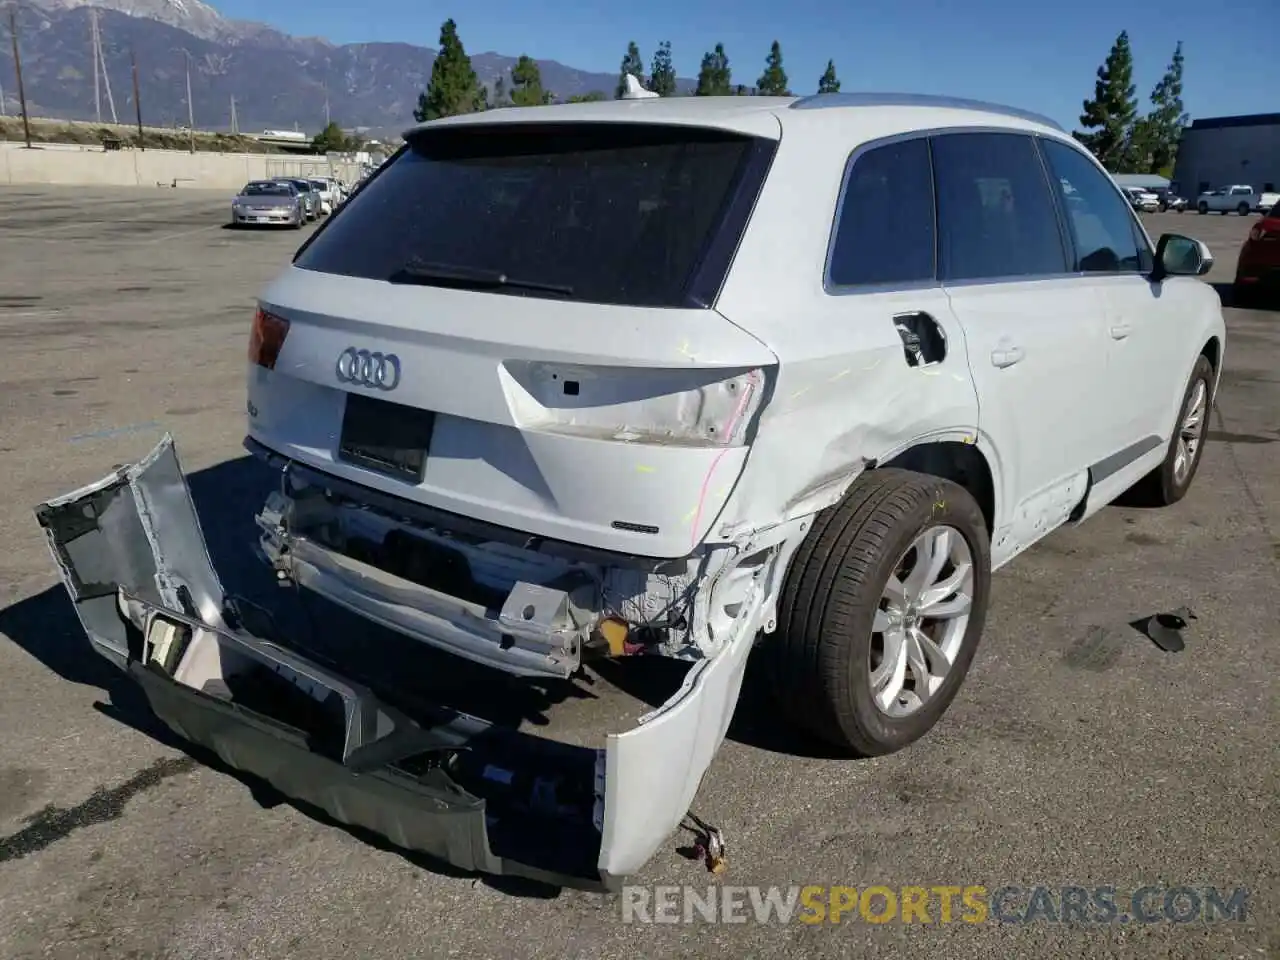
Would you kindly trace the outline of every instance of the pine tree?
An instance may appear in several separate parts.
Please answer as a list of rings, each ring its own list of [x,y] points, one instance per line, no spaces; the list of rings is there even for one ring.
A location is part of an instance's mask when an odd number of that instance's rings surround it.
[[[1180,40],[1164,75],[1152,91],[1150,98],[1153,109],[1142,122],[1143,158],[1148,172],[1170,175],[1183,130],[1189,119],[1184,109],[1182,98],[1184,59]]]
[[[663,41],[658,47],[654,54],[651,65],[649,89],[663,97],[670,97],[676,95],[677,89],[675,72],[672,60],[671,45],[669,41]]]
[[[619,77],[615,92],[615,98],[620,99],[626,91],[626,78],[628,74],[635,76],[643,87],[644,83],[643,63],[637,44],[633,41],[628,44],[627,52],[621,62]]]
[[[704,55],[694,95],[705,96],[727,96],[732,94],[731,72],[728,59],[723,44],[717,43],[713,51]]]
[[[543,89],[539,66],[536,62],[522,53],[512,71],[511,101],[514,106],[533,106],[549,104],[553,98],[552,92]]]
[[[318,134],[313,138],[312,145],[314,151],[318,153],[343,152],[355,149],[354,145],[357,141],[353,138],[348,137],[336,121],[332,121]]]
[[[454,20],[448,19],[442,24],[439,42],[439,48],[432,66],[431,79],[427,90],[420,95],[414,117],[419,122],[482,110],[486,106],[484,92],[458,35]]]
[[[1090,150],[1107,169],[1114,173],[1127,172],[1132,164],[1132,144],[1137,111],[1136,87],[1133,82],[1133,60],[1127,31],[1121,31],[1104,64],[1097,69],[1094,98],[1083,102],[1080,123],[1084,130],[1075,132],[1076,139]]]
[[[766,60],[766,68],[756,83],[756,89],[759,95],[766,96],[791,96],[790,92],[787,88],[788,79],[782,63],[782,53],[780,44],[776,39],[771,46],[770,52]]]
[[[838,93],[840,90],[840,82],[836,74],[833,60],[829,60],[825,70],[820,79],[818,86],[818,93],[823,94]]]

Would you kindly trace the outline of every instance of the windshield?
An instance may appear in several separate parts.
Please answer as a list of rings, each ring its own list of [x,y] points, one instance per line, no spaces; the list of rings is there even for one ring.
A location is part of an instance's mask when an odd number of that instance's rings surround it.
[[[289,181],[301,192],[311,192],[311,185],[308,181],[302,180]]]
[[[291,196],[293,191],[288,184],[269,182],[254,182],[246,185],[241,192],[241,196]]]
[[[323,191],[328,190],[328,185],[326,182],[319,180],[313,180],[309,182],[316,190]]]
[[[378,280],[400,277],[419,284],[474,283],[499,292],[528,296],[568,296],[588,302],[654,306],[681,306],[710,243],[724,222],[728,205],[756,142],[748,136],[707,129],[622,123],[557,125],[504,123],[422,131],[408,148],[363,188],[341,217],[317,235],[296,261],[300,268]]]

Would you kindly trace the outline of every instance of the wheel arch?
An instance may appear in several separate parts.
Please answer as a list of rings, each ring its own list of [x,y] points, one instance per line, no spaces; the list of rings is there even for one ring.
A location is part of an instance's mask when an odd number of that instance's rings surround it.
[[[994,533],[997,514],[997,501],[995,477],[986,457],[976,444],[950,440],[937,440],[914,444],[889,459],[875,464],[877,469],[889,467],[935,476],[955,482],[971,494],[980,507],[989,534]]]
[[[1220,370],[1222,347],[1219,339],[1216,335],[1210,337],[1205,343],[1201,349],[1199,355],[1204,356],[1209,362],[1213,370],[1216,378]]]

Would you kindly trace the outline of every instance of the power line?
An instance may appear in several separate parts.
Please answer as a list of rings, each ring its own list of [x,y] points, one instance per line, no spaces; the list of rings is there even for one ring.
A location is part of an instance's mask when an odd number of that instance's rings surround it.
[[[102,78],[112,118],[113,124],[118,124],[118,117],[114,101],[102,45],[100,28],[96,28],[96,37],[98,61],[102,71]],[[97,19],[95,10],[95,27],[97,27]]]
[[[96,119],[98,123],[102,122],[99,68],[99,39],[98,12],[95,8],[90,10],[91,38],[91,58],[94,82],[95,112]]]
[[[186,72],[186,89],[189,121],[188,125],[189,135],[190,153],[195,154],[194,121],[193,107],[191,90],[190,67],[191,56],[189,52],[184,49]]]

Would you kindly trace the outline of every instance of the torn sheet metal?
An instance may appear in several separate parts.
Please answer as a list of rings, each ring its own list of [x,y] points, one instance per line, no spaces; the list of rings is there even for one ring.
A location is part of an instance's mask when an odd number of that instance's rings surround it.
[[[143,461],[39,507],[37,513],[79,618],[95,647],[141,685],[158,716],[177,733],[216,752],[230,766],[262,777],[290,797],[317,805],[341,822],[375,831],[398,845],[438,856],[464,869],[516,874],[568,885],[610,889],[649,860],[682,820],[727,729],[736,703],[748,652],[785,567],[783,550],[772,552],[765,571],[743,589],[743,613],[723,635],[723,655],[695,663],[678,692],[631,731],[611,738],[603,751],[565,745],[503,729],[444,707],[422,707],[431,717],[411,719],[366,687],[312,661],[295,643],[254,635],[244,624],[213,570],[172,439],[167,436]],[[512,783],[529,790],[514,797]]]

